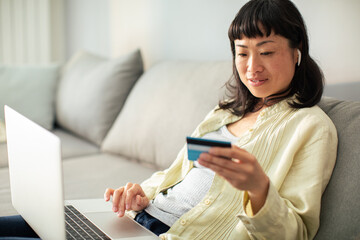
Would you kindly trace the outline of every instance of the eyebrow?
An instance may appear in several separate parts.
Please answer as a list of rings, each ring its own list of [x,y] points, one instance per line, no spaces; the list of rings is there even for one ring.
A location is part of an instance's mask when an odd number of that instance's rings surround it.
[[[274,41],[270,40],[265,40],[267,41],[263,41],[256,44],[256,47],[259,47],[267,43],[276,43]],[[248,46],[239,44],[236,44],[236,46],[244,48],[248,48]]]

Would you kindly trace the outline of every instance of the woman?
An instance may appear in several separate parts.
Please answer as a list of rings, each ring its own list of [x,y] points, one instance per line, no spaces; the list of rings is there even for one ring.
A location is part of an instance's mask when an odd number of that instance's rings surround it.
[[[222,102],[205,118],[192,135],[198,137],[225,139],[233,142],[232,148],[212,148],[208,154],[203,153],[195,164],[187,160],[185,148],[182,149],[175,161],[169,169],[157,173],[140,185],[130,183],[116,190],[108,188],[105,193],[106,202],[113,196],[113,209],[121,218],[127,210],[139,222],[162,237],[172,239],[313,239],[319,226],[319,220],[321,196],[329,180],[335,163],[337,140],[336,130],[329,118],[316,105],[321,99],[323,87],[323,77],[320,69],[309,55],[308,39],[303,19],[294,4],[287,0],[252,0],[242,7],[230,26],[229,35],[233,57],[233,78],[227,85],[232,94],[230,100]]]
[[[168,170],[157,173],[140,185],[131,183],[117,189],[107,189],[104,196],[106,202],[113,198],[113,211],[122,217],[126,212],[162,238],[181,239],[313,239],[319,226],[320,203],[322,194],[329,180],[335,163],[337,139],[335,127],[325,113],[316,105],[322,96],[323,80],[321,71],[309,55],[308,39],[302,16],[289,0],[252,0],[242,7],[230,26],[229,35],[233,57],[233,78],[228,82],[227,86],[231,93],[230,100],[221,102],[194,131],[193,136],[232,141],[232,148],[213,148],[207,153],[203,153],[196,162],[188,161],[185,146]]]

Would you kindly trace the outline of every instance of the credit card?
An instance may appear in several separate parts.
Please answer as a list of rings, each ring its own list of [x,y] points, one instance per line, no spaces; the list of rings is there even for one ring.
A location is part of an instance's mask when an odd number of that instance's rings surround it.
[[[199,157],[201,153],[206,152],[208,152],[211,147],[231,147],[231,142],[208,139],[200,138],[187,137],[186,140],[187,141],[188,159],[192,161],[196,161]]]

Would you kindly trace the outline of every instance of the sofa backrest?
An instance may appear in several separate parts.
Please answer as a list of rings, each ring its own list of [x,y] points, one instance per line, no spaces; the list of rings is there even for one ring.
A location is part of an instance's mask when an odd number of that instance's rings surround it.
[[[360,239],[360,190],[359,186],[360,182],[360,127],[360,102],[343,101],[332,98],[323,98],[319,105],[324,110],[334,123],[336,127],[338,135],[338,149],[336,165],[329,183],[323,195],[319,230],[315,238],[316,240],[339,239]]]
[[[232,61],[220,62],[167,61],[156,65],[147,71],[137,82],[127,99],[123,109],[102,144],[102,150],[131,158],[144,163],[154,164],[160,169],[168,168],[175,159],[178,152],[185,143],[185,137],[193,132],[198,124],[203,120],[207,113],[215,107],[224,94],[226,88],[222,88],[227,80],[232,76]]]
[[[351,82],[341,83],[329,84],[325,85],[323,96],[332,97],[341,100],[356,101],[360,101],[360,93],[359,95],[360,89],[360,81],[356,82]]]

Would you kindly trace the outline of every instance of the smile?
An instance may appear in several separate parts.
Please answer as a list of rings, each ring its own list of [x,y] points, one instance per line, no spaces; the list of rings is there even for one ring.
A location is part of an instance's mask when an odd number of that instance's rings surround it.
[[[266,79],[248,79],[249,83],[251,86],[256,86],[254,87],[260,86],[266,82],[268,80]]]

